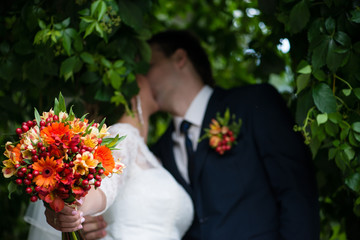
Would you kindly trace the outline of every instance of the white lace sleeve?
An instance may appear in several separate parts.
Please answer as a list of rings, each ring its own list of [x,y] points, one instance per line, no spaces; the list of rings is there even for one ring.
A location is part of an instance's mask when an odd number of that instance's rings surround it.
[[[110,177],[106,177],[102,182],[100,188],[104,193],[106,197],[106,206],[105,210],[94,215],[100,215],[110,207],[114,202],[122,187],[126,182],[126,180],[131,176],[131,172],[136,168],[136,161],[138,152],[139,141],[141,141],[138,135],[137,129],[128,124],[116,124],[110,127],[109,131],[111,135],[108,137],[115,137],[116,135],[123,136],[127,137],[115,147],[120,150],[113,150],[113,156],[115,160],[120,159],[125,164],[126,168],[124,169],[122,174],[114,174]]]

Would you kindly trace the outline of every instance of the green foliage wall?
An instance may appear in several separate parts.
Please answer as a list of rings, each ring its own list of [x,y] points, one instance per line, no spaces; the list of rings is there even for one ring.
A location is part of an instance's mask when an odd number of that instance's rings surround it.
[[[89,112],[94,116],[106,116],[108,125],[117,120],[128,100],[137,90],[134,76],[147,70],[150,51],[145,41],[152,33],[169,28],[186,28],[195,32],[203,41],[203,45],[209,54],[217,84],[226,88],[247,84],[269,82],[275,85],[284,95],[294,113],[297,123],[294,130],[301,131],[312,152],[317,173],[322,226],[321,239],[359,239],[360,189],[359,157],[360,133],[359,99],[360,95],[360,5],[358,0],[263,0],[254,1],[208,0],[157,1],[143,0],[87,0],[65,1],[18,0],[14,1],[0,1],[0,144],[12,139],[15,128],[23,122],[33,117],[33,108],[48,110],[60,90],[77,115]],[[23,239],[26,234],[26,225],[22,220],[26,203],[19,198],[8,201],[5,181],[1,176],[0,195],[0,206],[6,206],[6,211],[1,207],[1,212],[6,214],[0,225],[4,226],[10,222],[13,228],[1,229],[1,239]],[[162,133],[167,118],[161,115],[153,119],[155,128],[151,129],[153,137]],[[282,39],[289,39],[291,47],[288,54],[277,49]]]
[[[360,113],[359,109],[360,97],[360,1],[324,0],[319,1],[309,0],[286,0],[274,2],[259,1],[259,6],[264,8],[264,20],[277,32],[283,32],[290,40],[292,47],[290,52],[293,72],[296,72],[296,118],[299,125],[294,129],[302,132],[311,149],[316,167],[319,187],[322,219],[322,239],[344,239],[346,234],[348,239],[359,239],[360,235],[358,230],[360,210],[360,172],[360,157],[359,153],[360,139]]]

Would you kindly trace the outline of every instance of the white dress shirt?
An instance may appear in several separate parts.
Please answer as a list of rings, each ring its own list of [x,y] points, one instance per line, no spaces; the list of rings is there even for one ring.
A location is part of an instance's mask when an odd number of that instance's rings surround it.
[[[189,137],[192,142],[194,151],[196,151],[196,149],[200,135],[201,130],[201,126],[209,100],[214,90],[209,86],[205,85],[200,91],[194,99],[190,105],[184,117],[174,117],[174,122],[175,130],[172,134],[172,137],[174,144],[173,150],[177,166],[180,173],[187,183],[189,183],[188,168],[188,161],[186,152],[185,141],[185,136],[180,131],[180,126],[183,120],[186,120],[191,123],[188,133]]]

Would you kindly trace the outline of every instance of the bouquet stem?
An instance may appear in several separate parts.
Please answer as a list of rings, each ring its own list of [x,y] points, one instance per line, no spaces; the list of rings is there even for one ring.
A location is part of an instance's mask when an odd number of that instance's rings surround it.
[[[85,236],[82,230],[77,230],[79,231],[71,232],[62,232],[62,240],[86,240]]]

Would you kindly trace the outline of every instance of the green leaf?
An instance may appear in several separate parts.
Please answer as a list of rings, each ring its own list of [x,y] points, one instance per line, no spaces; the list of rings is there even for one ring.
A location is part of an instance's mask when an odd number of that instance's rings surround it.
[[[339,169],[343,172],[345,172],[347,164],[347,162],[344,156],[343,152],[339,151],[338,151],[335,157],[335,162]]]
[[[335,30],[336,25],[335,20],[331,17],[330,17],[326,19],[325,23],[325,27],[327,31],[329,34],[333,34],[333,33]]]
[[[75,29],[71,28],[68,28],[64,30],[65,34],[69,36],[69,37],[74,39],[75,38],[78,36],[77,31]]]
[[[354,135],[356,134],[352,131],[350,131],[349,136],[349,142],[351,145],[355,147],[359,147],[359,142],[355,137]]]
[[[104,66],[109,69],[112,68],[112,63],[104,57],[103,56],[100,60],[103,65]]]
[[[124,60],[116,60],[113,65],[114,68],[116,69],[122,67],[124,64]]]
[[[318,125],[320,125],[327,122],[328,118],[328,117],[327,113],[322,113],[324,114],[318,114],[316,118],[317,120]]]
[[[342,130],[340,134],[340,138],[343,142],[348,135],[349,135],[350,129],[349,128],[346,128],[342,129]]]
[[[117,136],[113,138],[104,138],[101,144],[103,146],[107,146],[111,151],[115,147],[122,141],[126,138],[126,135],[119,137],[119,135],[115,135]]]
[[[67,28],[70,24],[70,17],[67,18],[61,22],[62,28]]]
[[[351,189],[356,192],[359,192],[360,190],[360,173],[353,173],[353,174],[346,178],[345,180],[345,184]]]
[[[11,199],[11,194],[15,192],[17,188],[17,185],[13,182],[11,181],[8,185],[8,192],[9,190],[8,198]]]
[[[84,114],[80,119],[80,121],[82,121],[83,122],[88,114],[89,113]]]
[[[121,77],[117,72],[112,69],[108,70],[110,71],[107,71],[108,78],[110,79],[110,82],[113,88],[117,90],[119,90],[124,78]]]
[[[343,55],[340,54],[336,52],[337,48],[337,46],[334,40],[332,38],[329,42],[327,55],[326,59],[326,63],[329,69],[333,72],[335,72],[342,63]]]
[[[336,124],[340,123],[342,120],[342,115],[338,112],[332,112],[334,113],[329,113],[328,116],[329,120]]]
[[[289,31],[294,34],[299,32],[304,29],[304,28],[307,24],[310,18],[310,15],[309,8],[306,1],[302,0],[303,1],[298,2],[292,9],[290,13],[289,20]]]
[[[327,134],[333,137],[334,137],[338,134],[339,130],[339,129],[338,125],[335,124],[330,121],[328,121],[325,125],[325,130]]]
[[[350,95],[352,90],[350,89],[343,89],[342,91],[345,96],[349,96]]]
[[[104,39],[104,33],[103,29],[98,22],[96,22],[95,27],[96,31],[102,39],[103,37]]]
[[[357,88],[353,89],[353,91],[356,97],[360,100],[360,88]]]
[[[80,55],[80,57],[85,63],[90,64],[91,64],[91,65],[95,63],[95,61],[92,54],[91,54],[87,52],[82,52]]]
[[[98,22],[93,22],[87,26],[86,29],[84,37],[83,37],[84,39],[93,32],[95,27],[97,23]]]
[[[312,71],[311,67],[307,62],[302,60],[298,66],[297,69],[297,73],[308,74],[310,74]]]
[[[351,39],[345,32],[339,31],[335,33],[334,38],[337,42],[343,46],[348,48],[349,46],[350,48],[351,43]]]
[[[38,126],[40,129],[40,124],[41,118],[39,113],[37,109],[35,107],[34,110],[34,115]]]
[[[118,1],[119,9],[119,13],[120,17],[124,22],[127,25],[134,28],[135,29],[140,29],[143,25],[143,13],[141,8],[136,2],[129,0]]]
[[[97,17],[97,20],[100,21],[104,16],[106,12],[107,8],[106,3],[103,1],[102,0],[98,6],[97,6],[95,14],[95,17]]]
[[[352,10],[351,15],[352,15],[351,20],[352,21],[356,23],[360,23],[360,10],[358,9],[357,9],[353,11]]]
[[[336,148],[330,148],[328,152],[328,158],[329,160],[334,159],[338,151],[338,149]]]
[[[86,17],[80,17],[80,20],[81,18],[84,22],[88,23],[92,23],[96,21],[96,19],[93,19],[95,18],[88,16],[84,16]]]
[[[59,94],[59,100],[58,98],[59,102],[59,109],[58,107],[59,112],[66,112],[66,105],[65,100],[61,92]]]
[[[132,113],[130,109],[126,100],[120,91],[115,91],[114,96],[111,97],[111,103],[113,103],[117,106],[122,105],[125,107],[125,110],[127,114],[131,115]]]
[[[75,119],[75,115],[73,111],[73,106],[71,106],[69,111],[68,118],[66,118],[70,121],[73,121]]]
[[[71,54],[71,39],[68,35],[64,34],[63,37],[63,46],[68,56],[72,55]]]
[[[310,80],[310,76],[312,75],[309,74],[301,74],[297,77],[296,81],[297,89],[297,94],[298,94],[309,85]]]
[[[46,28],[46,26],[45,22],[40,19],[38,19],[38,22],[39,26],[42,30]]]
[[[62,75],[65,79],[66,80],[71,77],[72,77],[73,73],[76,63],[76,57],[74,56],[68,58],[61,63],[60,70],[60,77],[62,77]]]
[[[326,74],[320,69],[316,69],[316,70],[312,72],[312,74],[316,79],[320,81],[324,81],[326,78]]]
[[[336,99],[331,90],[329,86],[323,83],[321,83],[316,85],[313,89],[312,93],[315,105],[316,105],[319,110],[323,113],[327,113],[336,112],[337,108],[336,101]]]
[[[99,125],[98,128],[98,129],[100,132],[105,122],[106,118],[103,118],[103,119]]]
[[[360,141],[360,133],[358,133],[354,132],[354,137],[359,143]]]
[[[352,124],[352,128],[355,132],[360,133],[360,122],[355,122]]]
[[[352,147],[348,146],[345,150],[344,148],[344,153],[348,160],[351,161],[355,156],[355,152]]]
[[[98,8],[98,7],[102,1],[103,0],[97,0],[95,1],[91,4],[90,13],[91,16],[94,16]]]
[[[319,69],[326,64],[327,55],[329,42],[330,42],[330,38],[326,37],[327,38],[324,38],[322,42],[315,48],[314,49],[312,56],[312,64],[314,69]]]

